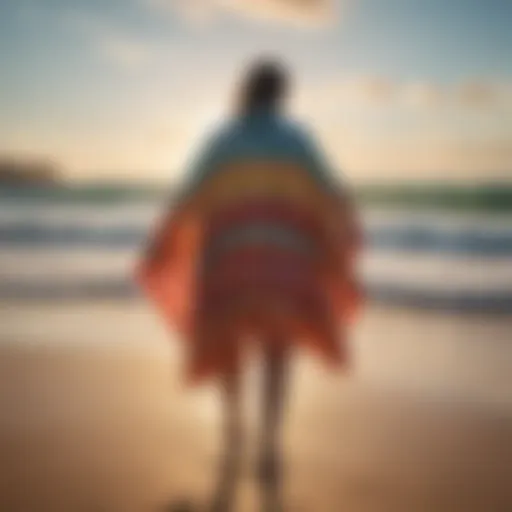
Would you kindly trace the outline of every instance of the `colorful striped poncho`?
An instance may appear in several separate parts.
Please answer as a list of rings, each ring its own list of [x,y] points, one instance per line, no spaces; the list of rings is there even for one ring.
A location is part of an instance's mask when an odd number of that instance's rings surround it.
[[[336,183],[310,139],[292,124],[269,113],[261,112],[235,122],[214,137],[195,164],[184,192],[176,205],[159,226],[150,247],[138,270],[138,281],[172,327],[188,342],[189,376],[196,379],[232,370],[239,366],[248,339],[262,343],[305,344],[332,363],[347,363],[345,328],[357,309],[360,301],[354,273],[354,263],[357,240],[354,222],[342,187]]]

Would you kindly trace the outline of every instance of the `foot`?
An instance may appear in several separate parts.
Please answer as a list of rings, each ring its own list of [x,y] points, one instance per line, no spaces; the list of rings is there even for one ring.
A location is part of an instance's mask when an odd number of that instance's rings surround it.
[[[239,450],[235,448],[229,451],[224,460],[222,466],[220,473],[216,491],[215,492],[210,510],[212,512],[229,512],[233,510],[239,470],[240,458]]]
[[[233,501],[232,497],[224,494],[218,494],[214,499],[209,510],[211,512],[231,512],[233,509]]]
[[[281,479],[281,470],[279,458],[276,453],[267,453],[260,457],[257,469],[259,482],[262,487],[278,487]]]
[[[257,470],[260,487],[262,508],[262,512],[282,512],[283,509],[281,497],[281,491],[282,471],[280,458],[276,451],[268,451],[262,455],[259,461]]]

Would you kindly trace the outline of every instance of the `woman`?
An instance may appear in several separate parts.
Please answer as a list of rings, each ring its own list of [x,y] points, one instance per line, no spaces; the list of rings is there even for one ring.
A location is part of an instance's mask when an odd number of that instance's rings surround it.
[[[213,510],[231,511],[241,446],[240,391],[241,372],[248,345],[256,345],[263,355],[265,368],[262,431],[258,472],[264,498],[263,510],[279,510],[279,437],[290,355],[299,344],[312,348],[329,362],[340,364],[347,362],[344,328],[359,304],[353,269],[357,231],[346,193],[330,171],[309,136],[283,113],[290,83],[286,71],[275,62],[259,62],[250,71],[243,85],[238,115],[212,137],[190,170],[187,183],[178,203],[163,221],[139,270],[139,280],[172,327],[179,330],[188,343],[188,376],[195,380],[217,376],[222,383],[226,407],[225,416],[226,452]]]

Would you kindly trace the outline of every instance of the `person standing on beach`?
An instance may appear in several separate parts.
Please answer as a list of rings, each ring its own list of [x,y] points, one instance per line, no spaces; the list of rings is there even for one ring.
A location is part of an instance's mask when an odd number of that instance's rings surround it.
[[[291,356],[299,346],[309,347],[328,362],[341,366],[349,364],[345,330],[361,303],[354,268],[359,236],[353,208],[345,186],[339,183],[307,131],[286,116],[284,108],[291,84],[286,68],[274,60],[261,60],[250,69],[242,86],[236,116],[212,136],[189,170],[186,183],[178,202],[161,223],[138,270],[139,281],[172,328],[179,331],[186,342],[188,378],[195,382],[215,377],[221,385],[225,407],[225,452],[211,511],[232,512],[242,447],[241,384],[249,344],[262,354],[264,365],[262,424],[257,475],[262,489],[262,510],[268,512],[280,510],[280,435]]]

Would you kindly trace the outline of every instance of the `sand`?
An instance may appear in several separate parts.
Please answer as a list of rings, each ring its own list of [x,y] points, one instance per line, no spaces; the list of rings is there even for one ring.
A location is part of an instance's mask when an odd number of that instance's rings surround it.
[[[355,365],[352,375],[333,375],[305,357],[296,362],[285,434],[286,468],[286,512],[504,512],[512,510],[512,384],[511,321],[505,318],[463,317],[372,308],[354,334]],[[202,511],[215,474],[219,417],[215,389],[182,389],[179,344],[170,342],[158,320],[140,303],[99,303],[67,305],[0,304],[0,451],[3,465],[0,474],[0,511],[5,512],[160,512],[183,499]],[[252,477],[253,439],[257,431],[255,423],[257,376],[252,370],[247,379],[249,445],[237,512],[257,511],[257,496]]]

